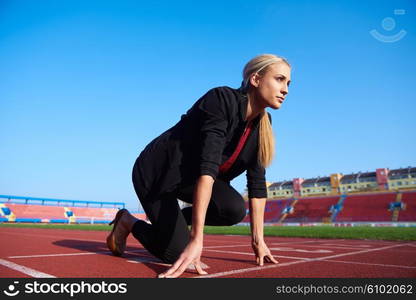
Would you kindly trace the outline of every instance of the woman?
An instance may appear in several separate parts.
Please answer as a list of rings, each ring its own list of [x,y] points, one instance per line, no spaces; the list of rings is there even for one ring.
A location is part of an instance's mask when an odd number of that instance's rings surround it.
[[[107,239],[107,245],[114,255],[123,255],[127,237],[130,233],[151,253],[165,262],[174,265],[158,277],[179,277],[192,262],[198,274],[208,274],[201,268],[200,258],[203,247],[203,225],[224,226],[239,223],[246,215],[243,197],[230,184],[231,180],[246,170],[251,224],[252,245],[258,265],[263,265],[263,261],[277,263],[264,241],[263,232],[264,211],[267,194],[265,179],[265,168],[271,163],[274,152],[274,140],[271,125],[271,117],[266,108],[279,109],[288,93],[288,87],[290,83],[290,66],[285,59],[269,54],[263,54],[256,57],[249,61],[243,71],[243,81],[240,88],[220,87],[212,89],[199,99],[177,124],[152,141],[140,154],[135,163],[132,176],[134,188],[151,224],[135,218],[125,209],[119,211],[112,223],[114,227]],[[180,209],[177,199],[193,204],[191,207]],[[192,225],[190,232],[187,225]]]

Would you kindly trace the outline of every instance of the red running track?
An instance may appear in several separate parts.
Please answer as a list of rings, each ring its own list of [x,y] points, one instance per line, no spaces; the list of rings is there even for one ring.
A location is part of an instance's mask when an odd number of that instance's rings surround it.
[[[279,264],[266,264],[262,268],[256,265],[248,236],[205,235],[204,248],[201,260],[206,265],[205,269],[209,274],[204,276],[200,276],[191,268],[181,277],[238,277],[255,278],[261,277],[278,278],[300,277],[305,278],[321,277],[382,278],[416,277],[416,242],[403,242],[364,240],[295,238],[267,237],[266,241],[273,254],[278,260]],[[128,240],[127,251],[123,257],[115,257],[106,249],[105,238],[109,232],[95,231],[83,231],[52,229],[0,228],[0,236],[2,243],[0,250],[0,277],[12,278],[25,277],[56,277],[60,278],[77,277],[137,278],[156,277],[158,273],[163,272],[167,267],[147,252],[131,235]]]

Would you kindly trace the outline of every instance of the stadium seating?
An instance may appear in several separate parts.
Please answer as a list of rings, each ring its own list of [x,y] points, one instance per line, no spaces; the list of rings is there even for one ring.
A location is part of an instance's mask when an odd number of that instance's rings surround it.
[[[266,203],[264,218],[265,222],[270,223],[274,223],[278,222],[281,216],[283,209],[288,205],[288,201],[285,199],[281,200],[278,200],[270,201]]]
[[[22,204],[8,203],[10,204],[5,204],[14,214],[16,217],[16,222],[42,222],[42,220],[55,220],[55,222],[66,222],[68,221],[65,215],[64,207],[54,206],[41,205],[31,204]]]
[[[267,223],[277,223],[279,220],[281,216],[282,210],[284,209],[288,202],[288,200],[284,199],[280,199],[282,200],[270,200],[266,202],[264,217],[264,222]],[[246,209],[247,213],[245,218],[244,218],[242,222],[245,223],[249,223],[250,221],[248,202],[246,202]]]
[[[26,204],[7,203],[3,205],[6,207],[14,214],[16,222],[40,222],[63,223],[73,222],[82,223],[108,223],[113,219],[118,210],[117,208],[106,208],[84,207],[74,207],[52,206],[48,205]]]
[[[266,203],[264,217],[264,223],[311,223],[330,222],[337,223],[360,222],[416,222],[416,191],[410,191],[361,194],[351,194],[332,196],[310,197],[282,199],[269,199]],[[39,222],[62,223],[109,223],[114,217],[120,207],[93,207],[94,203],[87,206],[25,204],[9,202],[2,202],[0,206],[0,222]],[[247,214],[242,223],[250,223],[248,202],[246,202]],[[134,216],[140,219],[146,219],[146,215],[141,212],[134,212]]]
[[[375,194],[371,194],[349,195],[345,198],[344,204],[342,210],[338,214],[335,221],[340,222],[375,221],[384,221],[388,222],[392,221],[392,211],[389,210],[390,206],[390,203],[395,202],[396,198],[396,193],[379,193]]]
[[[399,221],[416,221],[416,192],[414,191],[408,192],[403,192],[401,201],[402,201],[404,208],[404,209],[399,211],[398,220]]]
[[[266,203],[264,222],[267,223],[290,223],[349,222],[385,222],[400,221],[398,222],[416,221],[416,191],[405,191],[400,194],[395,192],[381,193],[343,195],[320,197],[313,197],[293,199],[268,200]],[[242,223],[250,223],[249,215],[247,214]],[[247,213],[248,213],[248,203],[246,203]]]
[[[334,196],[330,197],[324,197],[302,198],[296,200],[292,199],[268,200],[266,203],[264,219],[265,223],[277,223],[282,220],[284,223],[299,222],[318,222],[329,221],[331,214],[329,210],[331,206],[337,203],[339,196]],[[248,213],[247,215],[242,222],[248,223],[250,220]],[[246,204],[247,212],[248,212],[248,204]]]
[[[295,205],[294,204],[293,213],[287,215],[284,221],[285,223],[300,222],[328,222],[331,216],[330,208],[338,202],[339,196],[332,196],[330,197],[323,197],[299,198]]]
[[[71,210],[74,214],[77,223],[88,223],[92,222],[97,223],[107,223],[113,219],[116,214],[118,210],[117,208],[104,208],[84,207],[71,207]]]

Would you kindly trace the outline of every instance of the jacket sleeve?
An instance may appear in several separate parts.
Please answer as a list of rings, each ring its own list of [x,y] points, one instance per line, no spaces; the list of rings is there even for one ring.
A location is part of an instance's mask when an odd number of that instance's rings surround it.
[[[227,107],[229,102],[226,95],[222,92],[220,88],[214,88],[207,92],[199,101],[198,107],[200,112],[200,161],[199,176],[205,175],[209,175],[216,179],[221,162],[223,150],[225,146],[226,136],[228,124],[228,109]]]
[[[251,198],[267,198],[267,190],[265,176],[265,170],[256,159],[256,163],[255,163],[250,167],[247,170],[247,174],[246,172],[247,179],[248,197]]]
[[[251,166],[247,170],[246,176],[247,178],[248,198],[267,198],[267,189],[265,176],[266,174],[265,168],[261,165],[256,156]],[[269,116],[270,123],[272,123],[271,116],[268,112],[268,118]]]

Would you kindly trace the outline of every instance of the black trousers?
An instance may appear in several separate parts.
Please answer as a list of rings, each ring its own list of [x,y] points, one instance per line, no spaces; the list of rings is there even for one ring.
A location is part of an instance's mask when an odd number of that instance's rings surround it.
[[[133,173],[133,185],[144,210],[151,223],[149,224],[141,219],[134,224],[132,231],[133,236],[152,254],[166,263],[174,263],[179,257],[190,240],[190,232],[187,226],[192,224],[192,207],[187,207],[181,210],[178,204],[177,199],[181,200],[188,203],[192,203],[193,199],[194,184],[154,198],[151,194],[144,198],[141,192],[141,180]],[[239,223],[246,216],[246,210],[242,196],[227,182],[217,179],[213,185],[212,194],[208,208],[205,221],[205,225],[218,226],[227,226]]]

